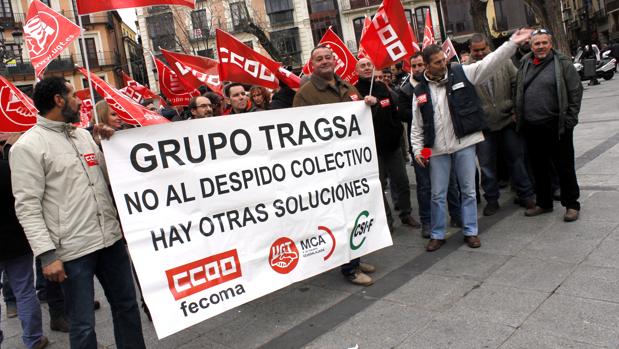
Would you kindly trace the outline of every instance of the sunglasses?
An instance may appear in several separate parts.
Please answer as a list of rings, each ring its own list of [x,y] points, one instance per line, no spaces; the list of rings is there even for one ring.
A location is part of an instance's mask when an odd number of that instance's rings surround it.
[[[551,32],[547,29],[545,29],[541,28],[543,29],[538,29],[532,32],[531,36],[539,35],[542,34],[551,35]]]

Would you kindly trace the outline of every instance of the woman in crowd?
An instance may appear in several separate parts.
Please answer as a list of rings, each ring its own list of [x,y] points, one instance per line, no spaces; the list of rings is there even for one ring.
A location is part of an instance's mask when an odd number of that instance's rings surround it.
[[[260,86],[252,86],[250,90],[250,94],[252,103],[254,105],[258,108],[263,110],[267,110],[271,100],[271,95],[269,91],[265,88]]]

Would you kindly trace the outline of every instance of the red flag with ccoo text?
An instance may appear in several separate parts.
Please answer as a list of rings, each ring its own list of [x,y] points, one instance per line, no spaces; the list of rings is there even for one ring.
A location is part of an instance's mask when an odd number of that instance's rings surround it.
[[[123,93],[135,101],[141,104],[144,99],[160,99],[161,97],[146,87],[142,85],[136,81],[130,76],[123,71],[122,70],[121,75],[126,86],[118,90]]]
[[[155,112],[149,110],[138,104],[127,96],[122,93],[108,84],[103,80],[94,74],[90,74],[82,67],[77,68],[84,76],[89,77],[90,81],[93,85],[94,89],[101,95],[108,104],[111,109],[115,111],[120,118],[127,124],[146,126],[170,122],[166,118]]]
[[[371,19],[370,17],[366,15],[364,21],[364,23],[360,38],[362,38],[367,30],[371,25],[372,24]],[[365,52],[365,48],[359,42],[359,45],[357,55],[358,59],[362,58],[367,57],[367,53]]]
[[[80,113],[80,121],[72,124],[77,127],[84,128],[88,127],[92,116],[94,107],[93,102],[91,98],[90,89],[86,88],[88,89],[84,89],[76,91],[75,94],[76,97],[81,100]]]
[[[28,50],[30,59],[35,71],[35,76],[39,78],[47,66],[52,60],[61,54],[63,50],[69,47],[71,43],[79,37],[81,28],[73,23],[38,0],[34,0],[29,7],[26,22],[23,27],[24,36]]]
[[[27,131],[36,123],[36,118],[38,111],[33,105],[32,100],[5,78],[0,75],[0,132],[5,132],[10,133]]]
[[[197,90],[189,90],[182,84],[174,71],[173,71],[157,58],[154,58],[158,76],[159,88],[161,92],[172,106],[187,106],[191,98],[195,96],[199,96],[200,92]]]
[[[342,79],[353,85],[359,80],[355,70],[355,67],[357,63],[357,58],[353,55],[345,44],[330,27],[325,33],[318,45],[324,45],[330,48],[333,53],[335,61],[335,73]],[[313,70],[311,66],[311,58],[305,65],[302,72],[306,75],[310,75]]]
[[[120,9],[140,7],[164,5],[175,5],[188,7],[192,9],[195,8],[195,0],[76,0],[77,8],[80,15],[98,12],[111,11]]]
[[[431,16],[430,10],[428,9],[427,9],[424,27],[424,36],[422,44],[423,49],[424,48],[429,45],[434,44],[436,43],[433,30],[433,26]]]
[[[177,53],[161,49],[163,55],[169,64],[171,69],[176,73],[181,83],[189,90],[198,89],[200,86],[205,85],[218,94],[222,95],[222,84],[219,77],[219,65],[218,61],[205,57]]]
[[[360,40],[360,44],[367,49],[366,53],[377,69],[382,69],[410,56],[413,52],[413,40],[410,35],[410,30],[401,30],[408,25],[401,2],[398,0],[384,0],[372,20],[372,24]]]

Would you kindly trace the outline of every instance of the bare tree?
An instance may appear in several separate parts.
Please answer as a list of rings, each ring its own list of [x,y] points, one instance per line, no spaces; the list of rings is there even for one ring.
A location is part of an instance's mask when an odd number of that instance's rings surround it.
[[[488,44],[493,48],[493,44],[491,40],[492,36],[488,23],[487,12],[487,1],[471,0],[471,5],[470,12],[472,17],[474,30],[478,33],[482,34],[489,39]]]
[[[261,46],[265,49],[272,59],[279,62],[283,61],[283,56],[270,39],[265,30],[268,26],[259,19],[265,16],[256,15],[260,12],[253,8],[254,15],[251,15],[249,9],[244,1],[240,7],[240,13],[236,14],[232,14],[232,16],[239,16],[238,21],[240,29],[255,36],[258,40]]]
[[[563,25],[560,0],[523,0],[526,4],[530,6],[533,12],[543,27],[545,27],[551,30],[553,34],[554,46],[558,51],[570,56],[570,48],[566,33]]]

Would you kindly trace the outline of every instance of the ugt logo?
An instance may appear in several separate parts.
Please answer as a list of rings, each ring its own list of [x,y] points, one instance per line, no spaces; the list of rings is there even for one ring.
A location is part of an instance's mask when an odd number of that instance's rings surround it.
[[[272,269],[278,273],[283,274],[288,274],[297,266],[299,259],[299,252],[294,241],[286,237],[281,237],[274,242],[271,246],[269,256],[269,263]]]
[[[369,212],[367,210],[363,210],[357,217],[352,231],[350,235],[350,247],[352,250],[356,250],[360,248],[364,243],[366,239],[366,235],[370,230],[373,224],[374,218],[370,218]]]

